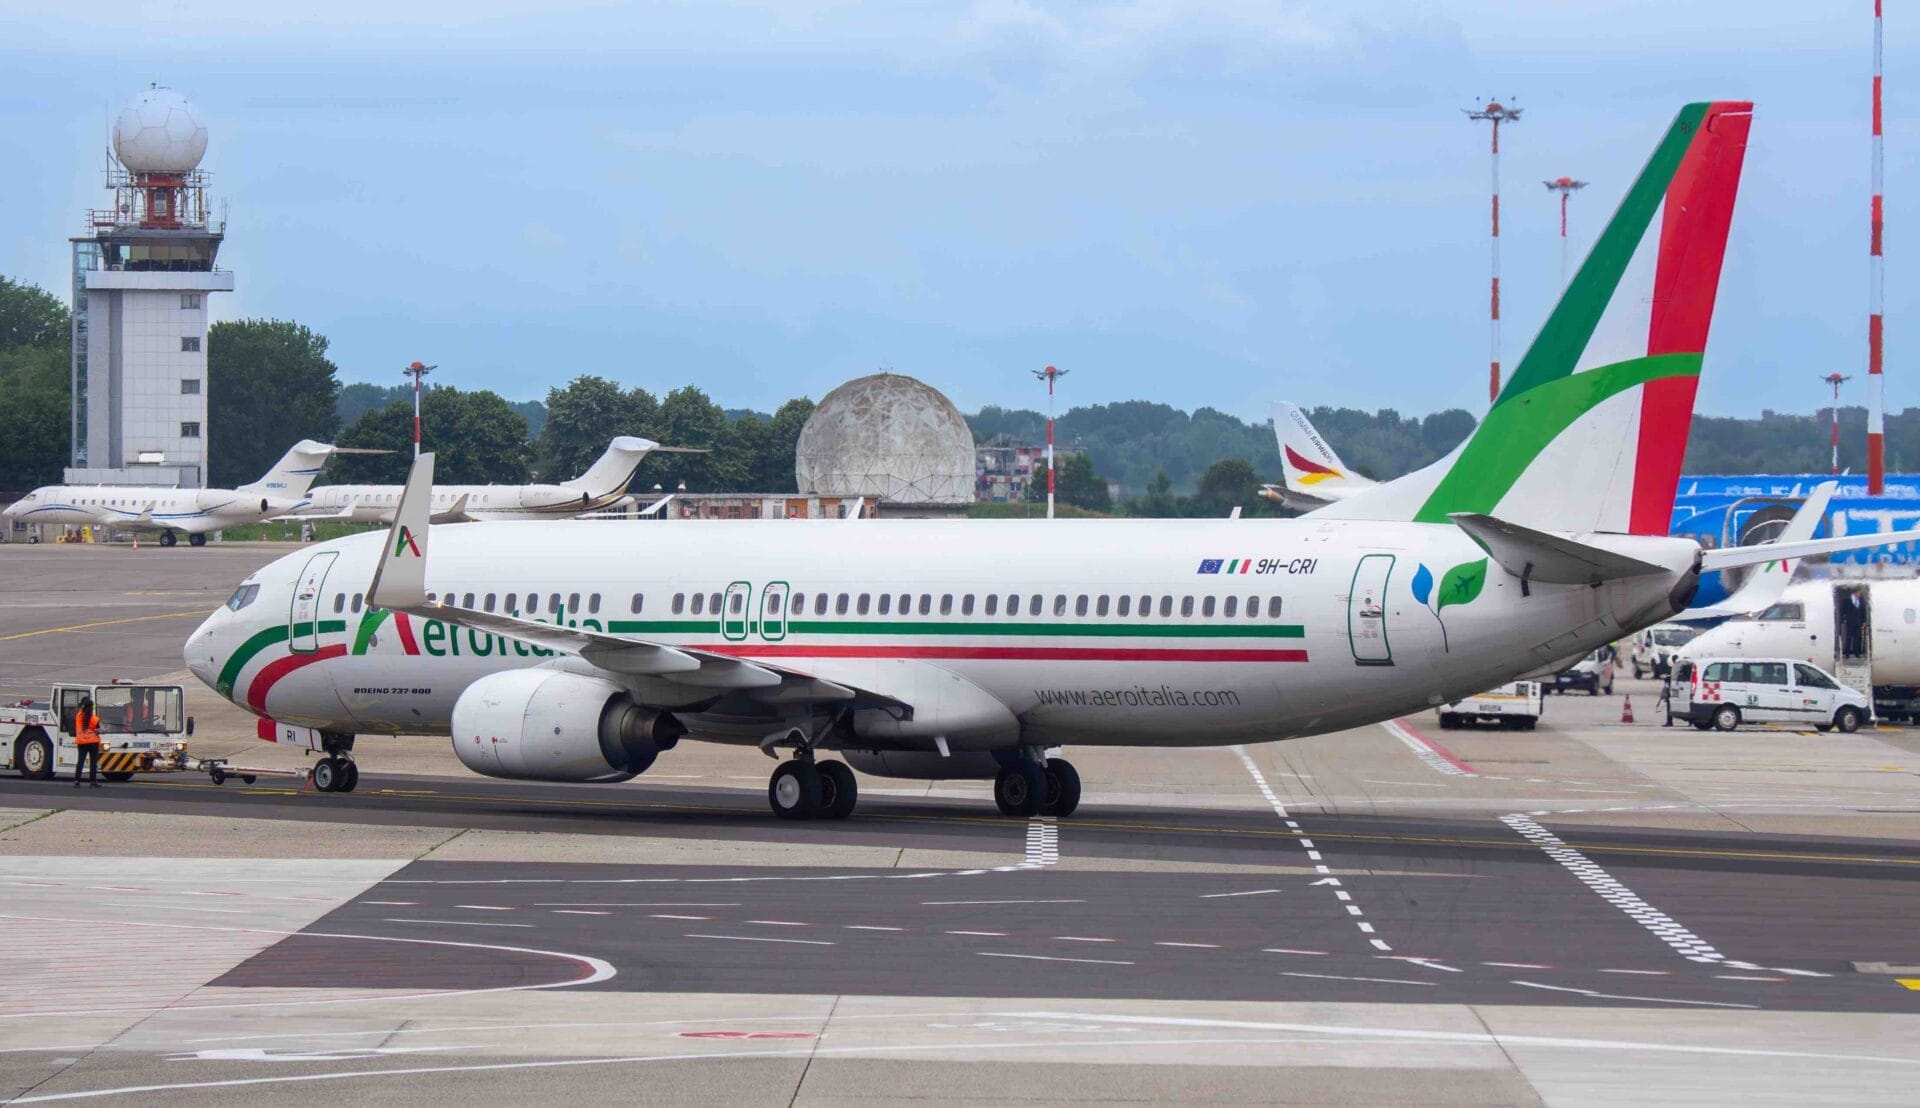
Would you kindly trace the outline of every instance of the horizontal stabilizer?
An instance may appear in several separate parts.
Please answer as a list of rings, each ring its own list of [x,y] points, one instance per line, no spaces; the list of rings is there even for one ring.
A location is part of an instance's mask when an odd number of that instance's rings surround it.
[[[1453,513],[1448,518],[1513,576],[1546,584],[1591,585],[1607,581],[1668,572],[1662,567],[1561,536],[1530,529],[1485,514]]]
[[[1792,543],[1769,543],[1755,546],[1722,548],[1703,552],[1701,568],[1704,573],[1753,565],[1789,558],[1800,558],[1893,544],[1920,541],[1920,529],[1900,532],[1845,536]]]
[[[1671,617],[1673,622],[1687,622],[1722,619],[1730,616],[1754,614],[1765,610],[1778,601],[1793,578],[1797,563],[1794,558],[1779,556],[1780,545],[1808,541],[1824,518],[1837,483],[1829,480],[1815,487],[1779,535],[1760,546],[1773,548],[1774,554],[1761,571],[1750,576],[1738,590],[1718,604],[1687,609]]]

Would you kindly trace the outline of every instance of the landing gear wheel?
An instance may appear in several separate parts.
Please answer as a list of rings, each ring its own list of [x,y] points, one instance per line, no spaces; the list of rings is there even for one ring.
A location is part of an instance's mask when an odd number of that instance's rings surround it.
[[[1834,726],[1843,733],[1852,733],[1858,730],[1862,722],[1860,710],[1852,706],[1844,706],[1836,712],[1834,719]]]
[[[1076,768],[1070,763],[1062,759],[1049,759],[1044,771],[1045,788],[1040,814],[1065,818],[1076,810],[1081,798],[1081,780]]]
[[[175,546],[177,542],[177,536],[171,531],[163,531],[158,540],[160,545],[164,548],[170,548]]]
[[[812,819],[820,811],[823,791],[820,772],[813,765],[797,761],[786,761],[776,768],[771,777],[768,792],[770,806],[779,818],[798,820]]]
[[[16,749],[16,762],[22,777],[31,780],[47,780],[53,777],[54,758],[52,744],[44,736],[25,739]]]
[[[197,533],[189,536],[189,545],[198,548],[206,545],[206,538],[205,534]]]
[[[838,761],[826,761],[815,764],[820,779],[822,796],[818,817],[824,819],[845,819],[851,814],[857,804],[858,788],[853,772],[845,763]]]
[[[350,793],[356,788],[359,776],[359,772],[356,761],[345,761],[343,765],[341,781],[336,790],[345,793]]]
[[[1739,709],[1731,705],[1724,705],[1714,711],[1711,720],[1712,727],[1720,731],[1727,732],[1734,731],[1740,724],[1740,714]]]
[[[342,763],[331,757],[328,757],[315,764],[311,772],[311,780],[317,792],[333,792],[339,789],[343,776]]]
[[[1023,764],[1016,767],[1002,769],[997,775],[994,788],[996,804],[1003,815],[1016,818],[1029,818],[1039,813],[1046,794],[1045,772],[1037,765]]]

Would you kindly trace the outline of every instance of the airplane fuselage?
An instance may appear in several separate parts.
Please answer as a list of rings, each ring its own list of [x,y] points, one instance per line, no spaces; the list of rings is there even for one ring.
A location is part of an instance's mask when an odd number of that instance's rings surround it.
[[[69,526],[109,526],[137,530],[173,530],[189,534],[203,534],[224,528],[258,522],[272,515],[294,509],[300,502],[296,499],[228,489],[183,489],[166,487],[49,486],[34,490],[8,509],[7,515],[24,523]]]
[[[620,489],[595,495],[583,489],[556,484],[527,485],[443,485],[435,487],[431,503],[434,514],[452,513],[465,520],[521,521],[566,518],[610,505],[624,493]],[[391,522],[401,487],[382,485],[333,485],[314,488],[300,514],[321,517],[328,516],[360,522]]]
[[[736,656],[899,697],[937,719],[938,698],[979,693],[1003,705],[1018,734],[990,726],[942,734],[955,749],[994,749],[1011,744],[1203,745],[1299,737],[1381,720],[1496,685],[1552,659],[1582,652],[1667,617],[1692,579],[1697,546],[1668,538],[1588,536],[1670,572],[1597,586],[1522,585],[1451,525],[1302,520],[1096,521],[689,521],[655,528],[579,521],[436,528],[427,588],[452,603]],[[248,580],[259,590],[236,610],[220,610],[187,643],[187,663],[200,678],[256,715],[323,730],[350,733],[447,733],[456,699],[476,679],[507,668],[586,665],[495,634],[368,609],[364,596],[385,536],[364,535],[313,546],[268,565]],[[696,738],[752,742],[768,730],[764,716],[739,716],[711,692],[640,681],[643,702],[676,712]],[[872,729],[874,748],[928,750],[932,736],[882,721]]]

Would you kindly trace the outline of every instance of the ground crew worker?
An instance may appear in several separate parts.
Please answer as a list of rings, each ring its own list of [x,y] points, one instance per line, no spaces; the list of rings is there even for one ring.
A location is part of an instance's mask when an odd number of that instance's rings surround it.
[[[99,758],[101,746],[100,719],[94,709],[94,702],[91,697],[82,697],[74,721],[74,739],[77,757],[75,768],[74,787],[79,789],[82,766],[90,769],[89,782],[91,787],[98,788]]]

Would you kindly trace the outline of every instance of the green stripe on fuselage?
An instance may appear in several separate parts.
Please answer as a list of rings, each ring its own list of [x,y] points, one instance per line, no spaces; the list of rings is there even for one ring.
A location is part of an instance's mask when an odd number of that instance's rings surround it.
[[[230,697],[241,672],[258,654],[269,647],[289,640],[289,627],[283,623],[264,629],[245,640],[229,657],[218,676],[217,691],[224,697]],[[318,634],[345,632],[345,621],[325,620],[318,624]],[[309,624],[302,623],[291,629],[296,633],[305,633],[312,629]]]
[[[788,634],[813,635],[914,636],[1141,637],[1152,638],[1304,638],[1303,625],[1250,622],[1243,623],[1190,625],[1129,623],[1045,623],[869,620],[856,618],[840,620],[796,619],[787,623]],[[669,620],[635,621],[611,620],[606,624],[609,634],[715,634],[720,628],[715,620]]]

